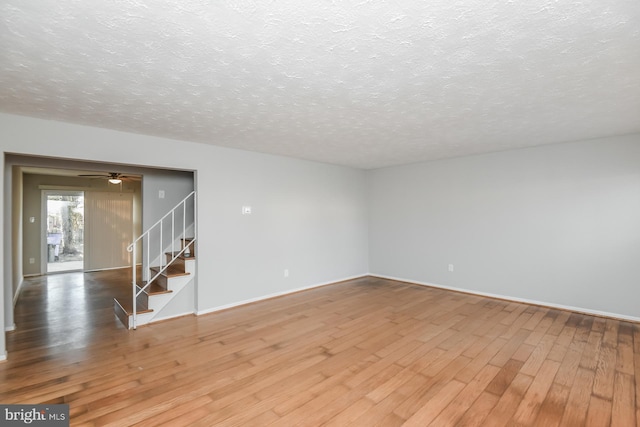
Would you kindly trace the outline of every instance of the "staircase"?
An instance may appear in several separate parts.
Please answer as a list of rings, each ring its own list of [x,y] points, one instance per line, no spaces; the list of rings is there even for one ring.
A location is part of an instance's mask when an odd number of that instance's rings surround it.
[[[114,313],[128,329],[135,329],[139,326],[163,319],[160,311],[183,289],[193,281],[196,271],[195,237],[186,237],[190,231],[194,236],[196,230],[195,211],[195,193],[194,191],[131,244],[128,249],[132,254],[132,297],[122,300],[114,297]],[[136,262],[138,250],[142,250],[142,278],[138,281],[138,267]],[[159,249],[152,258],[153,248]],[[158,265],[151,266],[154,262]]]

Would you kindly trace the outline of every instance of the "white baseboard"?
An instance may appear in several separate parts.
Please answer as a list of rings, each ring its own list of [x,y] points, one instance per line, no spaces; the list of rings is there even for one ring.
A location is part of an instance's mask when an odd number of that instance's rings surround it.
[[[0,354],[0,362],[5,362],[7,359],[7,354],[5,351],[4,354]]]
[[[170,315],[165,317],[156,318],[154,317],[151,322],[150,322],[142,326],[151,325],[157,322],[163,322],[163,321],[172,319],[196,314],[196,313],[192,311],[188,311],[183,313]]]
[[[86,273],[97,272],[114,270],[125,269],[130,269],[132,265],[124,265],[126,266],[122,266],[103,268],[94,269],[80,270],[75,270],[72,272],[82,272]],[[60,273],[65,273],[64,271]]]
[[[632,316],[589,309],[547,302],[509,296],[476,291],[472,290],[441,285],[396,277],[370,273],[368,276],[392,280],[441,289],[469,294],[486,297],[540,306],[574,312],[619,320],[635,322],[640,324],[640,318]]]
[[[16,329],[16,325],[14,323],[13,325],[7,326],[5,326],[5,332],[10,332],[15,330]]]
[[[343,278],[308,286],[262,296],[229,304],[198,311],[195,314],[199,316],[248,304],[260,301],[278,297],[316,288],[356,279],[366,277],[370,274],[362,274],[359,275]]]

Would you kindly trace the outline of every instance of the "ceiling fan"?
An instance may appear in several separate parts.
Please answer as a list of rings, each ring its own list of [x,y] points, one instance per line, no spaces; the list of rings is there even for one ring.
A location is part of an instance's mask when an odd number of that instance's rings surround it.
[[[110,172],[106,174],[82,174],[77,176],[83,177],[103,179],[107,179],[109,183],[114,184],[121,184],[123,180],[127,180],[138,181],[141,179],[139,176],[129,176],[114,172]]]

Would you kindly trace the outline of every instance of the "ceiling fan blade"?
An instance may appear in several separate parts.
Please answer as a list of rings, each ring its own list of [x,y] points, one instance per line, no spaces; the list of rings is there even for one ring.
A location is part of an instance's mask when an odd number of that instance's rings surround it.
[[[103,174],[80,174],[76,176],[81,177],[103,179],[107,180],[116,179],[134,181],[141,181],[141,176],[130,176],[121,174],[121,173],[110,172]]]

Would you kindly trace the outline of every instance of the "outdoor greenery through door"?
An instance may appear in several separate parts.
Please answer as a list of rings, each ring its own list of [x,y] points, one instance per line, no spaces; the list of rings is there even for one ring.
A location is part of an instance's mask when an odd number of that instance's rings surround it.
[[[47,273],[65,271],[80,270],[84,269],[84,192],[45,191],[44,196],[46,200],[46,250],[45,257]]]

